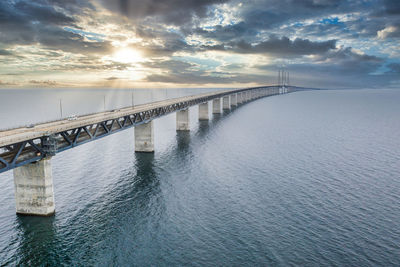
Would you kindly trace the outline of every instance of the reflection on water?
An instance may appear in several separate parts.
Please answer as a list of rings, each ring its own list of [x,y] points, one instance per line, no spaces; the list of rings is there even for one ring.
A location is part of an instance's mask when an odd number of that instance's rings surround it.
[[[189,148],[190,145],[191,135],[190,131],[177,131],[176,137],[177,141],[177,151],[178,153],[182,153],[186,152]]]
[[[54,217],[45,217],[23,216],[19,215],[17,221],[17,231],[19,232],[20,240],[20,245],[16,253],[18,257],[19,264],[35,266],[39,263],[48,264],[52,262],[42,261],[45,259],[50,259],[54,257],[56,239],[56,235],[54,223]]]

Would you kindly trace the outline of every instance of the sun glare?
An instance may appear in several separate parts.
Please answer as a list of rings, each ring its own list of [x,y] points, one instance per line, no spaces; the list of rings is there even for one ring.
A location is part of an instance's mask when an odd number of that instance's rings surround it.
[[[112,58],[115,62],[116,61],[123,63],[135,63],[140,61],[144,59],[142,58],[141,54],[137,51],[132,49],[126,48],[121,48],[121,49],[115,52]]]

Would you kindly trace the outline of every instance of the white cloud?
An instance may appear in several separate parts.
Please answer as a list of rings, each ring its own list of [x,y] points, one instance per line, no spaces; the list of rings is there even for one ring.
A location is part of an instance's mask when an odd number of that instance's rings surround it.
[[[384,28],[384,29],[377,32],[377,37],[380,39],[385,39],[392,33],[396,32],[398,30],[397,27],[393,26],[391,26]]]

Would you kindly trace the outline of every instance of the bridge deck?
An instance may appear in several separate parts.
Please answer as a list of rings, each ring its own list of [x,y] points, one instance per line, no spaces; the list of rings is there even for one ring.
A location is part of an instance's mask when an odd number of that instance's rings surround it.
[[[198,99],[199,98],[210,97],[233,92],[232,90],[224,90],[226,91],[221,91],[182,97],[164,100],[130,107],[122,108],[111,111],[100,112],[88,115],[79,116],[74,120],[65,119],[38,124],[31,128],[24,127],[0,131],[0,147],[1,147],[36,138],[49,135],[56,133],[65,131],[96,123],[99,123],[103,121],[115,119],[135,113],[138,113],[153,109]]]
[[[0,131],[0,173],[30,163],[38,161],[46,157],[53,156],[57,153],[109,135],[128,128],[145,123],[162,116],[205,102],[218,98],[236,93],[249,91],[260,92],[264,90],[265,94],[256,96],[258,98],[267,95],[279,94],[278,86],[265,86],[260,87],[231,90],[226,90],[170,99],[129,107],[86,115],[80,116],[73,120],[64,119],[45,123],[40,123],[31,127],[24,127]]]

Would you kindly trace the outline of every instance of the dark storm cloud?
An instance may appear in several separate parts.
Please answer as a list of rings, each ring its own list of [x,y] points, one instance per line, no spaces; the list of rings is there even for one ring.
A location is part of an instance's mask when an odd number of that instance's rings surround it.
[[[257,35],[258,31],[248,25],[244,22],[239,22],[239,23],[231,25],[224,26],[218,25],[212,30],[205,30],[201,28],[196,28],[193,33],[200,35],[206,38],[217,40],[223,42],[239,39],[244,36],[248,36],[252,39]]]
[[[4,44],[30,44],[36,42],[37,31],[41,26],[46,25],[49,27],[69,25],[74,25],[74,19],[57,10],[52,6],[41,4],[35,1],[0,1],[0,42]]]
[[[208,7],[214,4],[219,4],[230,1],[228,0],[152,0],[145,1],[141,0],[101,0],[104,6],[113,11],[118,12],[134,20],[147,17],[152,17],[161,19],[164,22],[179,25],[190,21],[194,15],[201,17],[206,16]]]
[[[287,56],[293,56],[306,55],[319,54],[324,53],[336,47],[336,40],[330,40],[322,42],[313,42],[309,40],[297,38],[292,41],[286,37],[279,38],[275,37],[271,37],[269,40],[253,45],[249,44],[244,41],[237,43],[234,48],[235,52],[246,53],[265,53],[274,55]]]
[[[46,25],[50,24],[59,25],[68,25],[74,22],[73,18],[68,16],[61,12],[57,11],[54,7],[50,5],[40,4],[34,1],[18,1],[14,6],[14,10],[19,14],[23,15],[25,21],[34,22],[38,22],[42,23]]]
[[[67,26],[74,28],[79,28],[74,18],[61,11],[63,6],[71,10],[77,9],[80,1],[36,1],[24,1],[0,1],[0,43],[7,46],[18,45],[41,44],[43,47],[55,50],[62,50],[67,52],[80,53],[105,53],[111,51],[111,44],[108,42],[94,42],[86,40],[83,36],[77,33],[65,30],[64,27]]]
[[[386,14],[393,15],[400,15],[400,1],[396,0],[385,0],[383,1],[384,5],[384,10]]]
[[[268,40],[255,44],[251,44],[246,42],[242,40],[236,43],[229,43],[228,45],[224,46],[219,45],[215,46],[203,46],[203,48],[212,50],[216,50],[233,51],[237,53],[245,53],[254,54],[258,53],[262,54],[277,55],[283,57],[289,57],[298,56],[319,54],[323,54],[331,50],[336,48],[336,40],[330,40],[322,42],[313,42],[309,40],[297,38],[293,41],[286,37],[279,38],[275,36],[271,36]]]

